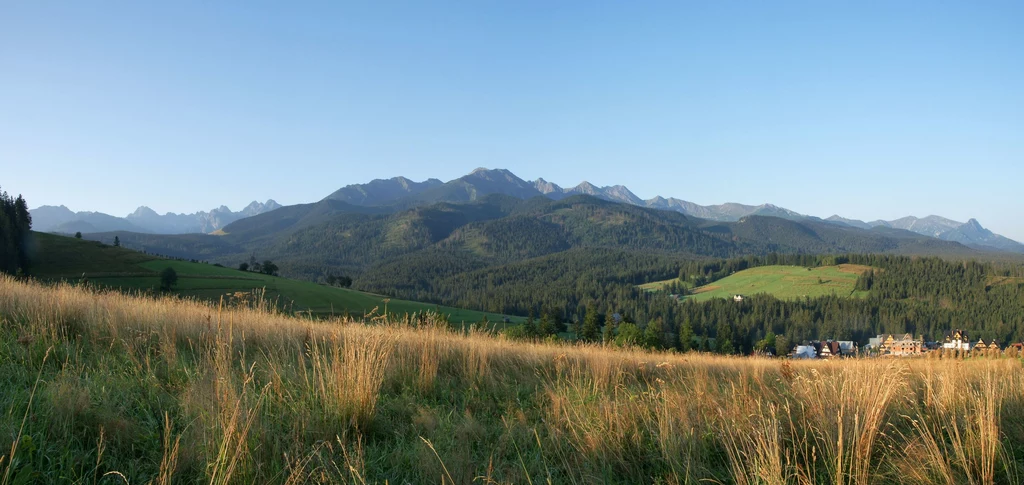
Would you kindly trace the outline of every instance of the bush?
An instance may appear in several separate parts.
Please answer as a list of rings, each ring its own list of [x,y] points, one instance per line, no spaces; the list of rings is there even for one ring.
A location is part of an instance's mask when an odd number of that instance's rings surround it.
[[[176,285],[178,277],[176,272],[173,268],[169,267],[163,270],[160,274],[160,286],[161,290],[165,291],[169,291]]]

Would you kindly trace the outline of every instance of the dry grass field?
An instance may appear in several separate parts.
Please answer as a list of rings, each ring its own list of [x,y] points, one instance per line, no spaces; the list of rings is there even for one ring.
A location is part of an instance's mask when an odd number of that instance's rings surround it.
[[[1024,375],[1017,358],[799,361],[614,350],[601,347],[512,342],[484,332],[456,330],[433,324],[431,318],[313,321],[280,315],[256,301],[228,308],[191,301],[146,298],[69,286],[46,286],[0,278],[0,485],[19,483],[484,483],[663,483],[811,484],[922,483],[959,484],[1021,483],[1024,478]]]

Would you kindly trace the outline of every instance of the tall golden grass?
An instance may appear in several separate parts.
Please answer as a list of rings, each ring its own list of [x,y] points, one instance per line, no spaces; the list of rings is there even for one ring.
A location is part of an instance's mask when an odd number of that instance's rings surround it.
[[[317,321],[286,316],[259,304],[229,307],[188,300],[157,299],[62,285],[46,286],[0,276],[0,367],[6,392],[0,394],[0,485],[26,480],[90,483],[122,477],[132,483],[603,483],[863,484],[868,483],[1020,483],[1020,449],[1024,442],[1024,376],[1017,358],[800,361],[667,353],[510,341],[482,331],[451,329],[434,317],[363,323],[345,319]]]

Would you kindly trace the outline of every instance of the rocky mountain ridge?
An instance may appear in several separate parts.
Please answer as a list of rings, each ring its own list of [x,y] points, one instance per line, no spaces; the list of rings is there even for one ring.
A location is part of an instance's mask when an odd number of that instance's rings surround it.
[[[210,233],[238,220],[271,211],[282,206],[272,199],[262,202],[254,201],[240,211],[235,212],[223,205],[215,209],[188,214],[167,213],[162,215],[146,206],[141,206],[133,212],[122,218],[103,213],[86,211],[76,212],[64,206],[43,206],[30,210],[33,220],[33,228],[38,231],[64,233],[72,234],[76,232],[91,233],[117,231],[164,234]]]

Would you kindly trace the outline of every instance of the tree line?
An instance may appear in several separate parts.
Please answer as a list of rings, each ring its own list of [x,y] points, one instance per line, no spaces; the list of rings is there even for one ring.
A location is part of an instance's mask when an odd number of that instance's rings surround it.
[[[31,227],[32,221],[26,200],[20,195],[15,198],[4,191],[0,191],[0,272],[15,275],[25,275],[30,274],[31,266]]]
[[[831,339],[854,340],[864,346],[869,338],[882,333],[909,333],[939,342],[947,331],[958,328],[968,329],[973,337],[995,339],[1002,344],[1024,340],[1024,265],[947,260],[935,257],[912,257],[892,255],[772,255],[692,262],[671,256],[604,249],[575,249],[549,256],[495,267],[472,267],[470,259],[443,252],[428,253],[383,266],[357,279],[356,287],[399,297],[499,313],[544,315],[550,322],[537,321],[513,332],[514,336],[543,338],[563,324],[570,335],[581,339],[661,348],[696,349],[725,353],[784,352],[804,340]],[[709,283],[736,271],[766,265],[824,266],[847,263],[872,267],[856,280],[855,288],[868,291],[867,297],[829,296],[782,301],[769,295],[749,295],[742,303],[721,299],[699,302],[670,298],[667,292],[642,292],[636,284],[681,276],[691,282]],[[587,321],[598,322],[597,329],[581,330]]]

